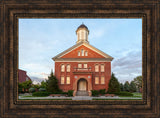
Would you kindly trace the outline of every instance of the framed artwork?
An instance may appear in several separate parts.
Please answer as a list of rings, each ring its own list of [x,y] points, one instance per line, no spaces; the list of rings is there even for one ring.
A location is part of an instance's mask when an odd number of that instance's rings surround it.
[[[135,2],[131,1],[108,1],[104,0],[96,1],[55,1],[44,0],[40,1],[23,1],[9,0],[7,1],[0,1],[0,12],[1,16],[0,20],[1,24],[0,43],[1,56],[0,61],[1,74],[0,75],[1,79],[0,116],[3,117],[68,117],[153,117],[159,117],[159,65],[159,34],[158,24],[159,18],[159,4],[158,0],[152,1]],[[74,96],[67,99],[21,99],[19,90],[20,88],[20,83],[24,81],[22,80],[19,73],[25,73],[25,80],[27,81],[31,79],[34,84],[40,83],[43,80],[47,80],[54,72],[54,76],[58,79],[59,88],[64,92],[68,92],[72,90]],[[137,75],[142,75],[142,83],[139,89],[142,93],[140,99],[107,99],[106,95],[113,95],[107,92],[101,99],[97,98],[88,100],[74,99],[79,94],[84,94],[93,98],[93,90],[102,90],[106,87],[109,92],[109,81],[114,75],[117,77],[119,82],[124,83],[127,81],[131,82]]]

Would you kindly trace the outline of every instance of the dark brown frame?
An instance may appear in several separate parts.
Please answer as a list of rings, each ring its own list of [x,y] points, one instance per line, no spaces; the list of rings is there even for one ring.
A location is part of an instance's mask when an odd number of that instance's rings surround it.
[[[147,0],[143,1],[131,0],[107,0],[75,0],[58,0],[60,1],[52,0],[33,0],[35,1],[27,0],[0,0],[0,68],[0,117],[12,117],[10,118],[19,117],[67,117],[65,116],[72,117],[124,117],[160,117],[160,109],[159,105],[160,97],[160,73],[160,55],[159,57],[160,51],[160,35],[160,27],[159,23],[160,19],[159,15],[160,13],[160,2],[157,0]],[[18,18],[23,18],[30,18],[34,17],[41,18],[106,18],[142,18],[143,22],[142,41],[142,65],[143,87],[143,100],[112,100],[104,101],[106,100],[98,101],[93,100],[91,101],[69,101],[62,100],[64,101],[40,100],[18,100],[17,93],[17,78],[18,56]]]

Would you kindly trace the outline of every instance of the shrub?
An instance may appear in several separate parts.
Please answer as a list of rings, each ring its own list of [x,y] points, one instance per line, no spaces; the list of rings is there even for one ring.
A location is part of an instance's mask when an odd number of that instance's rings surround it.
[[[68,90],[68,96],[73,96],[73,90]]]
[[[33,96],[38,97],[50,96],[49,95],[53,93],[49,92],[46,92],[41,91],[37,92],[35,92],[31,95]]]
[[[98,96],[99,95],[99,91],[97,90],[91,90],[92,94],[92,96]]]
[[[31,93],[35,92],[35,88],[29,88],[29,92]]]
[[[133,96],[133,94],[129,92],[118,92],[116,93],[112,93],[120,96]]]
[[[103,94],[101,95],[105,94],[106,89],[100,89],[99,92],[99,94]]]
[[[46,89],[44,88],[39,88],[39,91],[46,91]]]
[[[21,89],[23,88],[18,88],[18,93],[26,93]]]

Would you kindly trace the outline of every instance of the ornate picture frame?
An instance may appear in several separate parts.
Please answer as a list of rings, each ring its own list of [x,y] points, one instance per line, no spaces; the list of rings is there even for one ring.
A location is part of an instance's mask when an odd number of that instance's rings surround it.
[[[158,0],[150,1],[149,0],[141,2],[142,1],[134,1],[130,0],[120,1],[109,1],[105,0],[95,1],[96,0],[91,1],[87,0],[83,1],[78,0],[76,1],[71,0],[67,1],[62,0],[58,1],[43,0],[39,1],[39,0],[32,1],[28,0],[24,1],[16,0],[1,0],[0,3],[0,31],[1,29],[0,36],[0,70],[1,68],[0,75],[1,80],[0,87],[0,117],[44,117],[90,117],[135,117],[160,117],[159,111],[159,102],[160,98],[159,93],[160,77],[159,75],[160,61],[159,52],[160,54],[159,45],[160,44],[159,37],[159,20],[160,22],[159,13],[159,8],[160,4]],[[18,18],[142,18],[142,58],[143,96],[142,100],[104,100],[94,101],[96,100],[88,101],[89,100],[84,101],[80,100],[76,101],[60,100],[62,101],[54,100],[18,100],[18,81],[17,77],[18,75],[17,71],[18,67]]]

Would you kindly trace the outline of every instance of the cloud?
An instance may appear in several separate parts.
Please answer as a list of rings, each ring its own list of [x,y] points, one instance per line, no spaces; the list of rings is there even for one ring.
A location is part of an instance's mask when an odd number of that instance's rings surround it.
[[[141,75],[142,75],[142,52],[140,51],[132,51],[134,50],[131,51],[126,53],[126,55],[119,58],[113,60],[112,65],[112,72],[115,73],[116,76],[120,82],[124,83],[125,81],[129,81],[133,80],[136,76]]]
[[[37,84],[40,83],[44,80],[46,80],[46,79],[33,76],[30,76],[31,80],[32,80],[33,84]]]

